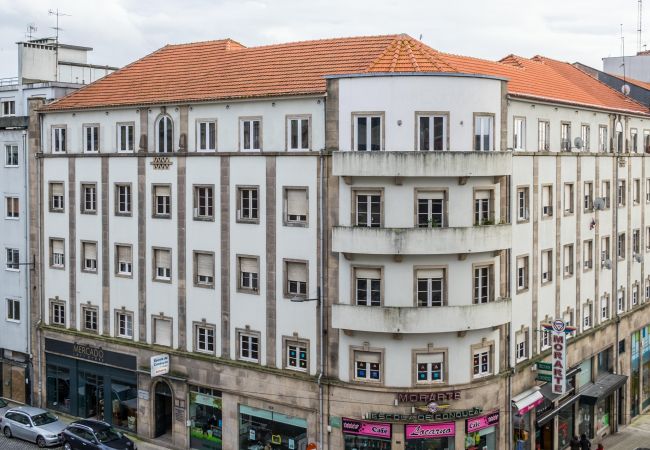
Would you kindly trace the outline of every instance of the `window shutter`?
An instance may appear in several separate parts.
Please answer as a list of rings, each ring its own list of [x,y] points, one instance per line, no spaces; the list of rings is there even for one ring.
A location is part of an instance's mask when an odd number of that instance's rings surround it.
[[[170,196],[171,194],[171,190],[170,186],[157,186],[156,189],[156,195],[159,196]]]
[[[444,355],[441,353],[433,353],[431,354],[418,354],[417,357],[417,362],[420,363],[440,363],[444,362]]]
[[[287,265],[287,276],[288,280],[294,281],[298,281],[307,282],[307,265],[303,263],[288,262]]]
[[[84,247],[85,257],[87,259],[92,259],[96,260],[97,258],[97,251],[96,244],[91,243],[88,243],[84,244],[85,248]]]
[[[359,351],[361,352],[356,352],[356,360],[371,363],[380,363],[381,361],[381,357],[380,353],[372,352],[367,352]]]
[[[418,199],[439,199],[444,200],[445,198],[445,192],[443,191],[430,191],[426,192],[418,192]]]
[[[206,254],[197,254],[197,272],[199,276],[213,276],[213,271],[214,261],[212,255]]]
[[[517,268],[524,268],[526,264],[525,265],[526,259],[524,258],[518,258],[517,261]]]
[[[171,252],[166,250],[157,250],[156,259],[158,268],[159,267],[166,268],[170,268],[171,264]]]
[[[417,278],[444,278],[444,269],[423,269],[417,271]]]
[[[156,344],[168,346],[172,346],[172,334],[171,321],[167,320],[159,319],[154,319],[155,325],[155,332]]]
[[[475,191],[475,198],[478,199],[489,199],[490,197],[490,191],[486,190],[479,190]]]
[[[249,258],[244,257],[240,258],[240,272],[258,273],[258,267],[257,260],[253,258]]]
[[[58,253],[63,254],[64,252],[64,245],[62,240],[53,240],[52,243],[52,247],[53,253]]]
[[[381,278],[381,273],[380,269],[370,268],[356,268],[355,271],[356,278],[379,279]]]
[[[121,262],[128,262],[128,263],[132,262],[132,257],[131,255],[132,251],[131,247],[127,246],[118,246],[118,260]]]
[[[54,183],[50,186],[52,186],[52,195],[58,196],[62,196],[64,192],[64,190],[63,183]]]
[[[287,189],[287,200],[288,204],[287,209],[288,213],[292,215],[307,215],[308,205],[307,198],[307,194],[306,190],[300,189]]]

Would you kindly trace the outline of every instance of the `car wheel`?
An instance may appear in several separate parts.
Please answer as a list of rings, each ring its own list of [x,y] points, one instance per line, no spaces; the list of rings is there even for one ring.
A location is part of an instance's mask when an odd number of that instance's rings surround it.
[[[65,442],[64,445],[64,450],[72,450],[72,448],[69,442]]]
[[[5,427],[3,431],[6,438],[12,438],[12,433],[9,427]]]
[[[39,448],[43,448],[47,445],[45,440],[42,436],[38,436],[36,440],[36,444],[37,444]]]

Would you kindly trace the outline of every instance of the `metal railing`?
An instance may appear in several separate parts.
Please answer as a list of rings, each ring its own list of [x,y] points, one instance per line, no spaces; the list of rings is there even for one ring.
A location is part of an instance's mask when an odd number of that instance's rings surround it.
[[[11,77],[7,78],[0,78],[0,87],[5,86],[15,85],[19,84],[19,80],[18,77]]]

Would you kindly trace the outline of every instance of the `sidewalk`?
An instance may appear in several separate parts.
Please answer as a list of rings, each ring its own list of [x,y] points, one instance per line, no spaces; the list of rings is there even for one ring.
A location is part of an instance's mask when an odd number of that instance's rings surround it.
[[[631,424],[616,434],[605,437],[603,444],[605,450],[633,450],[639,448],[650,448],[650,414],[642,414],[633,420]],[[594,443],[593,448],[596,448]]]

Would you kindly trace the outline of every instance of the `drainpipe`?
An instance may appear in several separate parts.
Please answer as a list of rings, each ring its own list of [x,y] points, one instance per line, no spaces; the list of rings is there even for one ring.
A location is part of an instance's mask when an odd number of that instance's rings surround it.
[[[324,435],[324,390],[322,380],[324,370],[324,339],[326,335],[324,331],[324,309],[325,305],[324,298],[324,273],[325,269],[324,264],[324,255],[325,251],[324,246],[324,206],[323,208],[325,182],[324,181],[324,150],[321,150],[319,155],[320,169],[319,217],[320,229],[319,233],[320,247],[319,257],[320,259],[320,267],[319,282],[320,286],[319,291],[319,304],[320,348],[320,360],[318,378],[319,400],[319,436],[318,449],[323,449]]]
[[[614,185],[616,188],[616,202],[613,214],[613,219],[614,253],[613,258],[614,260],[612,278],[614,304],[615,310],[615,337],[613,373],[618,373],[619,355],[618,347],[619,343],[619,328],[620,320],[618,306],[618,265],[619,255],[618,226],[619,203],[618,201],[619,161],[621,150],[618,145],[619,141],[616,127],[620,120],[620,116],[615,116],[614,121],[614,134],[616,137],[616,151],[614,154]],[[617,431],[618,413],[611,422],[612,433]],[[618,402],[618,395],[615,402],[616,407],[616,413],[621,406]],[[626,208],[629,200],[626,197]],[[626,192],[623,194],[627,196]]]
[[[42,396],[42,376],[43,372],[42,367],[42,348],[41,329],[44,306],[44,297],[43,282],[39,289],[39,313],[38,320],[36,324],[36,336],[38,349],[37,356],[38,371],[39,375],[38,384],[38,402],[39,407],[43,407]],[[34,164],[36,164],[37,182],[37,193],[38,197],[36,201],[36,211],[41,211],[42,205],[42,159],[35,154]],[[41,234],[41,228],[39,225],[38,244],[39,253],[38,270],[39,280],[43,280],[43,269],[42,258],[43,252]],[[43,125],[42,114],[38,113],[40,140],[41,149],[39,149],[42,153],[43,139]],[[37,220],[40,221],[40,212]]]
[[[25,256],[29,258],[29,231],[28,227],[30,210],[29,206],[28,179],[28,162],[27,139],[27,130],[22,130],[23,178],[23,203],[25,208],[24,219],[24,231],[25,235],[24,240]],[[26,352],[28,359],[26,374],[26,379],[28,386],[28,391],[32,392],[32,383],[33,379],[32,374],[33,370],[32,361],[32,338],[30,329],[26,326],[27,341]],[[31,268],[27,265],[23,266],[26,268],[25,283],[25,291],[26,319],[25,324],[27,324],[31,315],[31,309],[30,282],[31,272],[34,268],[33,263]],[[31,404],[33,400],[30,393],[28,404]]]

